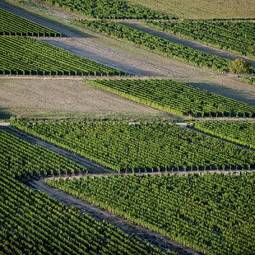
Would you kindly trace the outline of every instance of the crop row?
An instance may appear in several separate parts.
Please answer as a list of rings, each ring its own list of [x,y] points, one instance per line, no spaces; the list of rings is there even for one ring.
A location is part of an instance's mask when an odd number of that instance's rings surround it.
[[[88,59],[76,56],[64,50],[30,38],[26,38],[6,36],[0,36],[0,74],[39,75],[118,75],[123,74],[122,72],[112,68],[104,66]]]
[[[251,148],[255,149],[255,122],[225,121],[205,121],[201,122],[197,122],[195,125],[196,128],[206,133],[211,134],[229,141],[244,145]]]
[[[196,40],[197,40],[213,45],[222,49],[231,50],[235,51],[243,55],[255,55],[255,23],[250,21],[197,21],[193,21],[186,20],[182,21],[173,22],[155,21],[149,21],[148,24],[169,32]]]
[[[16,120],[13,124],[18,128],[26,132],[67,149],[112,169],[120,171],[156,171],[203,170],[218,169],[222,170],[237,169],[251,169],[255,168],[255,152],[239,148],[233,144],[224,142],[219,139],[207,136],[190,129],[182,129],[175,125],[168,123],[140,123],[130,124],[126,122],[109,121],[41,121]]]
[[[124,0],[85,0],[87,1],[79,0],[74,1],[64,0],[44,0],[54,4],[58,4],[59,6],[63,6],[76,11],[82,12],[83,14],[97,18],[106,19],[170,19],[175,17],[162,13],[145,7],[141,5],[136,5],[128,3],[128,1]]]
[[[190,115],[196,117],[255,117],[255,107],[246,104],[226,97],[195,88],[189,85],[171,80],[130,80],[98,80],[95,82],[90,82],[91,85],[95,86],[114,93],[135,101],[141,103],[148,105],[161,110],[181,115]]]
[[[98,32],[102,32],[108,35],[122,39],[127,40],[151,50],[169,57],[178,59],[197,66],[202,67],[213,68],[213,69],[221,72],[225,72],[229,71],[229,65],[230,61],[224,58],[216,56],[188,47],[181,45],[151,34],[144,32],[138,30],[127,25],[121,24],[115,22],[99,21],[89,21],[84,20],[76,23],[80,26],[85,27]]]
[[[38,36],[49,37],[59,37],[62,35],[61,34],[55,31],[48,28],[44,27],[29,20],[25,19],[5,10],[0,8],[0,35],[21,36],[33,36],[40,37]]]
[[[17,179],[31,174],[33,176],[39,174],[44,175],[51,174],[52,171],[58,173],[66,173],[76,169],[80,171],[82,168],[70,161],[53,153],[34,145],[30,145],[9,134],[6,131],[0,130],[0,196],[0,253],[5,255],[10,254],[45,254],[49,255],[56,254],[70,255],[83,254],[101,255],[106,254],[117,254],[121,255],[126,254],[155,254],[164,254],[161,251],[132,236],[128,236],[120,230],[104,222],[95,220],[85,213],[82,214],[73,208],[65,206],[50,198],[42,193],[34,191],[23,184]]]
[[[112,212],[162,234],[187,246],[192,247],[204,254],[220,255],[229,254],[237,255],[242,254],[255,254],[255,249],[254,245],[255,239],[255,234],[254,230],[255,222],[254,212],[255,208],[255,193],[254,189],[255,181],[255,174],[243,174],[239,176],[231,175],[215,175],[163,176],[134,176],[96,177],[86,177],[78,179],[63,180],[61,179],[46,181],[51,185],[75,196],[95,204]]]

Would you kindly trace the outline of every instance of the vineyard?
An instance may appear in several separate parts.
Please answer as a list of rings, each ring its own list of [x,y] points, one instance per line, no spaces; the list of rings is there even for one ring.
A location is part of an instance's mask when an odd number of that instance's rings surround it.
[[[255,240],[255,219],[253,214],[255,209],[254,192],[255,178],[255,174],[243,174],[239,176],[231,175],[215,175],[163,176],[134,176],[96,177],[85,177],[77,179],[61,180],[63,179],[47,180],[47,183],[72,195],[90,202],[128,219],[136,223],[158,232],[187,246],[192,247],[206,254],[217,254],[221,255],[230,253],[234,255],[245,254],[255,254],[254,244]]]
[[[47,37],[59,37],[62,35],[61,34],[48,28],[44,27],[29,20],[20,17],[5,10],[0,8],[0,35],[21,36],[33,36],[40,37],[38,36]]]
[[[73,1],[65,0],[43,0],[57,5],[66,7],[72,10],[78,11],[85,15],[90,16],[97,18],[104,19],[170,19],[175,18],[171,15],[168,15],[161,12],[155,11],[140,5],[136,5],[128,3],[128,1],[124,0],[88,0],[84,1],[80,0]]]
[[[175,43],[157,36],[151,35],[149,33],[143,32],[125,25],[114,22],[100,21],[88,21],[84,20],[79,22],[76,22],[79,26],[88,28],[95,31],[104,33],[113,37],[114,37],[130,41],[133,43],[141,46],[151,50],[157,53],[163,54],[166,56],[187,62],[196,66],[203,67],[212,68],[220,72],[225,72],[229,71],[229,65],[230,61],[224,58],[205,53],[201,51],[188,47]]]
[[[225,121],[226,122],[218,121],[207,121],[203,122],[197,122],[195,125],[196,128],[206,133],[211,134],[229,141],[247,146],[255,149],[255,123],[253,122]]]
[[[243,21],[212,21],[206,20],[201,21],[193,20],[194,21],[187,20],[175,22],[153,21],[148,21],[147,24],[152,25],[165,31],[203,42],[213,45],[222,49],[235,51],[243,55],[251,55],[255,56],[255,22]]]
[[[50,142],[54,143],[70,151],[75,152],[93,161],[115,170],[146,171],[174,171],[185,170],[189,171],[217,169],[223,170],[238,169],[250,169],[255,167],[255,152],[240,148],[230,143],[226,143],[218,139],[203,135],[190,129],[182,129],[175,125],[168,123],[143,123],[129,124],[128,122],[108,121],[66,121],[62,120],[58,121],[42,120],[38,121],[16,120],[13,124],[18,128],[26,132]]]
[[[98,80],[95,82],[89,82],[94,86],[95,86],[143,104],[151,106],[155,108],[179,115],[190,115],[196,117],[255,117],[255,107],[247,105],[244,103],[233,100],[229,98],[202,90],[194,88],[188,85],[178,82],[170,80],[135,80]]]
[[[0,36],[0,74],[15,75],[122,75],[122,72],[112,68],[104,66],[92,61],[72,54],[62,49],[55,47],[43,42],[34,40],[36,39],[6,36]]]
[[[30,145],[9,134],[6,131],[0,130],[0,138],[1,142],[0,147],[0,185],[1,189],[0,204],[0,254],[16,254],[63,254],[70,255],[83,254],[104,255],[117,254],[121,255],[126,254],[155,254],[166,254],[137,238],[127,235],[120,230],[104,222],[95,220],[86,214],[82,214],[77,210],[73,208],[65,206],[50,198],[42,193],[34,191],[17,180],[21,178],[30,178],[31,176],[59,174],[83,171],[84,169],[70,161],[38,146]]]

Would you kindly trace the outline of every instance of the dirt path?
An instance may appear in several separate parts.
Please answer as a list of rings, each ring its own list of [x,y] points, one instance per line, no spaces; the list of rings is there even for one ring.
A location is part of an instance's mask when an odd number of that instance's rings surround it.
[[[37,181],[31,181],[29,184],[31,187],[42,192],[47,193],[51,197],[68,206],[74,206],[79,209],[83,212],[90,214],[94,218],[101,221],[103,220],[119,228],[126,233],[130,235],[134,235],[142,239],[147,241],[153,245],[157,246],[165,250],[174,250],[178,252],[178,254],[199,254],[189,248],[181,246],[181,245],[175,242],[163,237],[159,234],[151,231],[140,226],[134,224],[122,218],[112,214],[111,213],[87,203],[86,201],[75,198],[59,190],[50,187],[41,180]]]
[[[114,215],[107,211],[97,207],[85,201],[76,198],[62,191],[50,187],[41,179],[39,180],[31,180],[28,184],[33,188],[42,192],[47,193],[47,195],[68,206],[74,206],[83,212],[89,214],[97,220],[104,220],[113,225],[121,229],[129,235],[135,235],[149,242],[154,245],[158,246],[165,250],[176,250],[180,254],[199,254],[188,247],[185,247],[178,243],[162,236],[159,234],[137,225],[129,221],[115,215]],[[50,177],[53,178],[79,178],[85,175],[90,175],[96,177],[103,176],[126,175],[130,175],[134,173],[117,173],[96,164],[78,155],[60,148],[57,146],[37,138],[31,136],[10,126],[11,127],[0,127],[1,128],[6,130],[12,134],[32,144],[36,144],[48,149],[58,154],[73,160],[79,164],[88,168],[87,173],[77,175],[57,177]],[[194,173],[201,174],[213,173],[220,174],[239,174],[245,172],[255,172],[251,170],[236,170],[222,171],[211,169],[213,170],[201,171],[183,171],[167,173],[166,172],[138,173],[136,175],[153,175],[176,174],[186,175]]]
[[[254,66],[255,66],[255,60],[248,59],[248,58],[243,56],[219,49],[208,46],[196,41],[187,39],[181,38],[169,32],[157,31],[159,30],[154,29],[142,24],[139,22],[131,22],[125,21],[127,22],[120,22],[122,23],[134,28],[135,28],[143,32],[149,33],[149,34],[157,36],[175,43],[201,51],[209,54],[225,58],[231,60],[233,60],[240,57],[245,58]]]
[[[7,127],[1,127],[4,128],[8,133],[12,134],[25,141],[34,145],[38,145],[43,147],[58,154],[67,158],[74,161],[75,162],[88,169],[88,173],[92,172],[95,173],[111,173],[112,171],[86,159],[72,152],[68,151],[48,142],[44,141],[40,139],[27,134],[11,126]]]
[[[112,224],[121,229],[126,233],[130,235],[135,235],[142,239],[147,241],[154,245],[159,247],[165,250],[174,250],[178,252],[178,254],[199,254],[189,248],[184,247],[176,242],[163,237],[159,234],[142,227],[134,224],[122,218],[112,214],[104,210],[94,206],[82,200],[77,199],[59,190],[50,187],[41,179],[39,180],[32,180],[27,184],[35,189],[48,194],[51,197],[68,206],[74,206],[82,211],[82,212],[90,214],[92,217],[98,220],[104,220],[111,224]],[[32,144],[36,144],[48,149],[58,154],[66,157],[74,161],[79,164],[88,168],[87,174],[98,174],[98,176],[104,174],[115,174],[112,170],[107,169],[92,162],[71,152],[67,151],[47,142],[43,141],[39,139],[26,134],[12,127],[0,127],[6,130],[12,134]]]

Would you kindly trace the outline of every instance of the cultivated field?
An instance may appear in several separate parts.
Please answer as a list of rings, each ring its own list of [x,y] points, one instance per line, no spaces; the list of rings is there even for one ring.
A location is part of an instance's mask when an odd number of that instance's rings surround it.
[[[7,255],[137,255],[255,255],[254,184],[255,160],[255,85],[254,36],[255,5],[253,0],[210,1],[206,0],[166,1],[106,0],[1,0],[0,8],[0,255]]]

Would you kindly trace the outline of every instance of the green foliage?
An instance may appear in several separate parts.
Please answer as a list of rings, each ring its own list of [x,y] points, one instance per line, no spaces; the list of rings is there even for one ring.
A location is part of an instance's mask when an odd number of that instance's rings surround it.
[[[195,125],[196,128],[206,133],[208,133],[227,140],[233,142],[247,146],[255,149],[255,122],[251,122],[229,121],[204,121],[202,122],[197,122]]]
[[[134,176],[96,177],[86,177],[78,179],[62,180],[63,179],[48,180],[49,184],[55,187],[63,190],[79,198],[93,203],[112,212],[125,217],[154,231],[158,232],[187,246],[192,247],[205,254],[225,255],[230,254],[236,255],[243,254],[250,255],[255,253],[255,220],[254,216],[255,206],[255,174],[243,174],[239,176],[232,175],[208,174],[207,175],[169,176]]]
[[[123,24],[119,24],[114,22],[100,21],[86,21],[84,20],[76,23],[82,27],[86,27],[95,31],[102,32],[108,35],[133,42],[134,43],[142,46],[153,51],[166,55],[166,56],[187,62],[196,66],[203,67],[212,68],[215,70],[222,72],[227,72],[229,69],[228,64],[229,60],[220,57],[205,53],[201,51],[188,47],[172,42],[166,39],[161,38],[157,36],[151,35],[148,33],[140,31],[136,29]]]
[[[249,77],[243,77],[243,80],[247,82],[252,85],[255,85],[255,76],[251,76]]]
[[[237,117],[255,117],[255,107],[246,104],[223,96],[207,92],[182,83],[169,80],[130,80],[98,80],[95,82],[91,82],[92,85],[128,98],[137,102],[146,104],[155,108],[180,115],[190,115],[196,117],[222,117],[226,116]]]
[[[94,18],[109,19],[164,19],[168,19],[175,18],[171,15],[169,15],[156,11],[152,10],[143,6],[130,4],[125,0],[85,0],[87,1],[79,0],[74,1],[64,0],[43,0],[53,3],[51,4],[56,4],[67,7],[73,10],[79,11],[86,15],[96,17]]]
[[[232,144],[224,142],[218,139],[206,136],[190,129],[182,129],[177,126],[170,123],[133,123],[112,121],[36,121],[18,120],[12,124],[18,128],[62,147],[115,170],[158,171],[198,170],[213,169],[247,169],[255,167],[255,152],[242,149]]]
[[[123,73],[115,69],[108,67],[102,65],[82,57],[76,56],[64,50],[36,40],[29,38],[2,36],[0,38],[0,74],[39,75],[112,75],[123,74]]]
[[[21,36],[44,36],[57,37],[61,36],[61,34],[55,31],[48,28],[42,26],[26,19],[20,17],[12,13],[7,11],[0,8],[0,35]]]
[[[255,23],[251,21],[225,21],[203,20],[202,21],[196,20],[186,20],[182,21],[173,22],[155,21],[149,21],[148,24],[158,27],[164,30],[175,34],[180,35],[211,44],[222,49],[231,50],[238,52],[243,55],[255,55],[255,38],[254,34],[255,28]]]
[[[237,59],[230,62],[229,67],[229,68],[231,72],[239,74],[248,73],[250,72],[251,68],[250,64],[246,61],[242,59]]]
[[[72,255],[85,254],[97,255],[126,254],[141,254],[145,255],[150,254],[156,255],[164,253],[133,236],[128,236],[120,230],[104,222],[95,220],[85,213],[81,214],[78,210],[70,207],[66,207],[42,193],[35,191],[21,183],[17,178],[42,175],[65,173],[70,173],[83,170],[83,168],[68,160],[54,153],[48,151],[38,146],[29,144],[11,135],[5,131],[0,130],[0,228],[0,254],[29,254],[33,255],[60,254]]]

